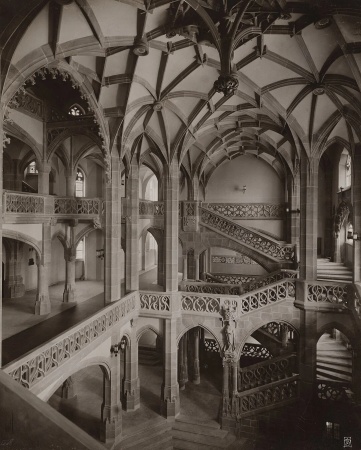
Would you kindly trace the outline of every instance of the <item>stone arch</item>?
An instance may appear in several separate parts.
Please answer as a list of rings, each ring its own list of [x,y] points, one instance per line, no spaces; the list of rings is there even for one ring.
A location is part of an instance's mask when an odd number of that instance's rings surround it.
[[[188,325],[178,334],[177,339],[177,343],[178,345],[181,339],[186,333],[194,328],[200,327],[208,332],[213,336],[217,343],[220,351],[220,353],[223,346],[223,344],[221,341],[221,335],[220,333],[218,337],[214,329],[213,331],[212,326],[208,326],[203,323],[193,323]]]
[[[41,243],[33,238],[23,233],[16,231],[5,229],[3,229],[3,237],[23,242],[34,248],[36,252],[38,257],[41,258],[42,254],[41,247]]]
[[[252,312],[252,320],[249,321],[248,314],[237,320],[236,333],[235,331],[236,341],[236,348],[235,352],[238,358],[240,358],[243,347],[247,339],[257,330],[264,325],[271,322],[283,322],[294,328],[300,336],[300,311],[294,307],[294,300],[286,300],[278,305],[282,306],[284,311],[282,315],[282,319],[280,320],[279,308],[268,307]]]
[[[70,245],[65,235],[62,231],[59,230],[52,235],[52,240],[57,238],[61,243],[65,251],[66,250],[68,249]]]
[[[163,333],[159,330],[158,330],[152,325],[144,325],[138,331],[137,329],[136,339],[138,344],[139,342],[139,341],[143,334],[147,331],[153,331],[159,338],[163,339]]]
[[[358,342],[357,341],[361,338],[354,331],[353,327],[350,327],[348,323],[343,323],[339,320],[335,319],[337,320],[332,320],[323,324],[322,326],[318,328],[316,338],[316,344],[317,344],[322,335],[329,330],[334,328],[338,330],[344,334],[349,340],[352,346],[353,347],[357,346]]]
[[[85,237],[92,232],[99,230],[103,231],[102,227],[95,227],[94,224],[90,224],[78,232],[75,238],[74,243],[75,248],[76,248],[80,241]]]
[[[64,382],[66,379],[80,371],[90,366],[98,365],[101,369],[104,375],[110,380],[111,376],[110,368],[108,363],[107,358],[98,356],[92,358],[80,361],[76,366],[72,366],[66,371],[62,371],[61,375],[54,384],[48,392],[45,388],[46,393],[43,397],[40,392],[38,396],[45,402],[49,400],[49,399]]]

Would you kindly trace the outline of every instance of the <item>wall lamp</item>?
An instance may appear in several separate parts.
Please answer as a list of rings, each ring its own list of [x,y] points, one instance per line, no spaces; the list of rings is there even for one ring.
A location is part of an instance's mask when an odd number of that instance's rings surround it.
[[[235,189],[236,191],[240,191],[243,192],[244,195],[247,189],[247,186],[245,185],[243,185],[243,188],[239,188],[237,185]]]
[[[105,255],[104,250],[105,249],[97,249],[96,252],[96,257],[102,260],[103,260]]]
[[[359,241],[361,240],[359,234],[356,232],[348,231],[347,235],[347,239],[352,239],[354,241]]]
[[[112,345],[110,350],[113,355],[117,356],[121,350],[123,353],[126,347],[127,341],[125,337],[123,337],[119,343]]]
[[[298,214],[300,213],[300,209],[298,208],[293,210],[288,207],[287,206],[285,210],[287,214],[288,213],[290,214],[294,213]]]

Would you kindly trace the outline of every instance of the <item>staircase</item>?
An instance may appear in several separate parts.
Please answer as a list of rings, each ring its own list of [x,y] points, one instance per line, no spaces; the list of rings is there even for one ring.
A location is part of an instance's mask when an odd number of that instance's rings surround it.
[[[171,428],[172,430],[171,424],[164,418],[159,417],[157,418],[140,424],[128,430],[122,439],[120,444],[116,445],[115,450],[173,450]]]
[[[180,415],[175,421],[172,428],[173,446],[174,450],[200,450],[205,449],[209,450],[230,449],[242,449],[246,443],[247,439],[236,440],[236,437],[232,434],[224,430],[220,430],[220,426],[217,422],[213,421],[202,422],[194,417],[189,417]]]
[[[328,335],[322,335],[317,345],[317,379],[324,380],[352,383],[352,354],[341,341],[337,341]]]
[[[261,257],[261,256],[270,263],[275,263],[292,264],[294,257],[294,246],[275,239],[257,230],[245,226],[225,217],[220,214],[205,208],[199,207],[200,217],[200,224],[205,227],[222,236],[230,238],[233,242],[237,242],[251,249]]]
[[[338,263],[332,262],[327,258],[321,258],[317,260],[317,279],[320,281],[332,281],[344,283],[352,283],[352,271],[348,268],[342,263]]]

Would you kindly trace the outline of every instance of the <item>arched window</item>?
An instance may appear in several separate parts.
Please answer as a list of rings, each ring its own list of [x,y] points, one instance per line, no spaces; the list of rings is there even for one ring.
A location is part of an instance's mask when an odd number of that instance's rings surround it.
[[[77,171],[76,178],[75,184],[76,182],[76,191],[75,193],[76,197],[84,197],[85,195],[85,179],[84,174],[78,167]]]
[[[351,173],[352,175],[351,168],[351,156],[349,155],[347,155],[346,163],[345,167],[346,171],[346,187],[351,186]]]
[[[36,161],[32,161],[27,167],[25,170],[25,175],[28,174],[37,174],[38,172],[36,164]]]
[[[84,110],[77,104],[73,104],[69,109],[68,114],[74,116],[79,116],[84,115]]]
[[[85,247],[84,238],[81,240],[80,240],[77,246],[76,251],[76,260],[84,260],[85,258]]]

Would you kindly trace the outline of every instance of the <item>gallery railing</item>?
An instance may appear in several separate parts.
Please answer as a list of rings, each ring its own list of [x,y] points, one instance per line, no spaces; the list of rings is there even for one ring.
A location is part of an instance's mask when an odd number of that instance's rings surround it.
[[[54,213],[64,215],[97,215],[101,214],[102,201],[98,198],[80,198],[58,197],[54,197]]]
[[[6,191],[4,191],[4,200],[3,204],[5,213],[18,214],[44,214],[45,199],[43,195],[38,194],[28,193],[17,193]]]
[[[44,344],[20,358],[1,368],[7,373],[16,381],[25,387],[30,389],[37,383],[59,367],[77,355],[77,354],[110,330],[126,322],[139,307],[138,292],[133,292],[118,301],[110,304],[79,324],[69,329],[52,340]]]
[[[317,380],[317,399],[321,400],[333,402],[352,402],[353,398],[353,395],[350,384],[346,382],[342,382],[327,380]]]
[[[231,284],[215,283],[211,283],[191,281],[182,281],[180,284],[180,290],[187,292],[206,293],[218,294],[227,295],[239,295],[243,292],[241,286],[236,286]]]
[[[250,283],[256,281],[259,276],[255,275],[230,274],[214,273],[205,273],[205,280],[209,283],[219,283],[234,284],[245,285],[246,283]]]
[[[202,203],[202,207],[221,215],[233,219],[283,219],[285,214],[285,204],[256,203]]]
[[[283,279],[293,279],[298,277],[298,271],[292,270],[283,269],[270,273],[264,276],[258,277],[254,280],[244,285],[244,291],[247,292],[263,287]]]
[[[201,224],[207,226],[243,243],[275,259],[290,261],[294,259],[295,249],[293,245],[280,243],[257,232],[238,224],[207,209],[200,207],[200,218]]]

